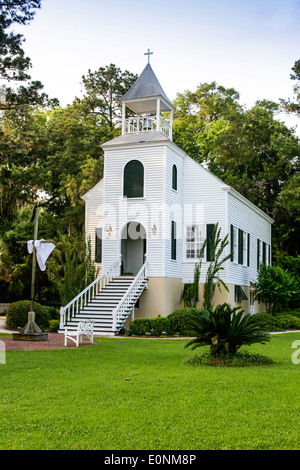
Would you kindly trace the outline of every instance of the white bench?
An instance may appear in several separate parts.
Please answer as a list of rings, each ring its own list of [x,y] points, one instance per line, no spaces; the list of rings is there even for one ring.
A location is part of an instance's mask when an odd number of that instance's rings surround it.
[[[80,322],[79,321],[78,327],[74,330],[68,330],[68,328],[65,328],[64,334],[65,336],[65,340],[64,345],[67,346],[67,339],[71,339],[75,343],[78,348],[80,342],[82,342],[82,337],[83,335],[88,336],[92,344],[93,342],[93,335],[94,321],[89,320],[85,320]]]

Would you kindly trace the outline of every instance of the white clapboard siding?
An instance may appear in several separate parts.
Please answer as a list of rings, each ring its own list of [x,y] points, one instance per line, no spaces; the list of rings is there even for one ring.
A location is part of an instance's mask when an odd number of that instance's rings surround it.
[[[165,268],[165,276],[169,277],[182,278],[182,267],[183,245],[182,235],[183,199],[184,164],[184,152],[177,147],[173,146],[166,146],[165,163],[165,194],[166,212],[164,232]],[[173,220],[176,224],[176,260],[171,260],[171,223]],[[172,189],[172,183],[173,165],[175,164],[177,168],[177,190]]]
[[[85,200],[85,230],[86,242],[89,238],[91,242],[91,248],[92,258],[95,259],[95,236],[96,228],[102,227],[102,219],[103,217],[102,212],[103,190],[103,179],[89,191],[81,198]],[[95,265],[99,268],[101,268],[101,265],[97,264]]]
[[[112,263],[118,259],[121,250],[120,239],[122,230],[128,221],[136,221],[142,224],[146,231],[147,239],[147,250],[149,262],[148,275],[163,276],[162,247],[161,233],[162,229],[162,216],[160,215],[163,198],[164,178],[164,146],[160,144],[148,144],[138,144],[128,147],[120,147],[106,150],[104,164],[104,226],[110,224],[114,232],[110,235],[104,232],[103,247],[103,269],[107,269]],[[132,160],[140,160],[144,166],[144,198],[123,198],[123,174],[125,165]],[[152,230],[154,222],[157,228],[157,233],[153,235]]]
[[[228,276],[228,283],[246,286],[250,286],[250,282],[255,282],[257,279],[257,239],[259,239],[267,244],[271,247],[271,227],[272,219],[265,214],[259,209],[233,190],[228,190],[228,231],[230,235],[230,225],[240,229],[250,234],[250,266],[243,266],[237,263],[230,261],[227,262]]]
[[[188,156],[184,158],[184,191],[183,196],[185,217],[184,215],[184,226],[188,223],[198,223],[203,224],[205,232],[203,237],[206,238],[206,224],[216,224],[218,221],[222,239],[227,234],[226,193],[225,189],[228,188],[224,183]],[[185,244],[183,247],[183,282],[188,283],[193,281],[195,265],[193,261],[186,259],[185,250]],[[209,263],[206,262],[206,255],[202,263],[200,281],[204,283]],[[226,280],[226,265],[225,268],[221,273],[221,277]],[[192,220],[190,220],[189,213],[192,209]]]

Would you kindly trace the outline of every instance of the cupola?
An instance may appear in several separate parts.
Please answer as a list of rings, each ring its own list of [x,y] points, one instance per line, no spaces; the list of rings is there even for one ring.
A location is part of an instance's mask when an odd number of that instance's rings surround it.
[[[129,134],[141,132],[161,132],[172,141],[172,128],[173,112],[175,108],[171,101],[167,97],[151,67],[149,58],[151,53],[148,48],[148,52],[144,54],[148,56],[148,62],[141,74],[131,87],[121,99],[122,105],[122,134]],[[136,115],[126,118],[126,106]],[[167,114],[162,115],[163,112]]]

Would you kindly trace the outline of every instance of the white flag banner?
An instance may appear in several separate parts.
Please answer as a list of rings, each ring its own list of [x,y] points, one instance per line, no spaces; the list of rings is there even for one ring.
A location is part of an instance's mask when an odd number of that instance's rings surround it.
[[[45,264],[49,256],[55,247],[55,246],[52,242],[41,243],[45,240],[41,239],[43,240],[37,240],[34,242],[33,240],[29,240],[27,243],[28,252],[31,254],[33,251],[33,242],[36,249],[37,262],[42,272],[46,270],[46,266]]]

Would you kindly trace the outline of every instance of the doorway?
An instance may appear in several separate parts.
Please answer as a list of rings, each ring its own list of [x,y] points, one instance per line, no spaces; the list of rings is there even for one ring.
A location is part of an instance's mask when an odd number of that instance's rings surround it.
[[[146,231],[142,224],[135,222],[130,222],[125,225],[122,231],[121,236],[121,253],[122,257],[121,274],[124,275],[136,275],[145,262],[146,246]]]

